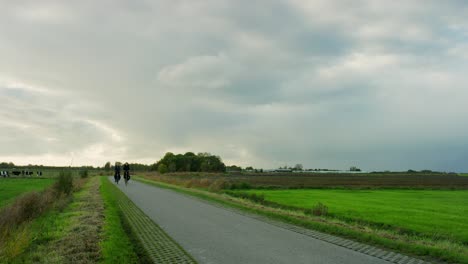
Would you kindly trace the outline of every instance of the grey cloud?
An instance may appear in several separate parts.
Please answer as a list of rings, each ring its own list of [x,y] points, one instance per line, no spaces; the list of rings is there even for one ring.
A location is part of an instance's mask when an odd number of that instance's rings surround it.
[[[0,97],[7,105],[0,110],[2,149],[0,158],[40,162],[63,163],[61,156],[75,156],[77,163],[100,165],[109,160],[155,161],[166,151],[209,151],[225,157],[226,162],[267,168],[300,162],[306,166],[342,168],[355,165],[368,169],[391,169],[426,168],[446,170],[468,170],[464,162],[468,125],[464,120],[468,110],[463,99],[467,97],[465,73],[467,69],[466,4],[462,1],[409,1],[405,2],[371,1],[355,1],[351,4],[341,1],[211,1],[44,1],[0,2]],[[18,83],[16,89],[4,84],[13,80]],[[24,129],[27,124],[35,129]]]

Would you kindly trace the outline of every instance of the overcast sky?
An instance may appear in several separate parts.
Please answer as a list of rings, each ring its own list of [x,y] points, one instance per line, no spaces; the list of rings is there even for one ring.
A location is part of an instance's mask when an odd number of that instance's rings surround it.
[[[0,1],[0,160],[24,164],[73,165],[102,165],[107,161],[155,162],[166,152],[210,152],[221,156],[227,164],[268,168],[301,163],[307,168],[329,168],[346,169],[354,165],[366,170],[385,170],[429,169],[449,171],[468,171],[468,1],[454,1],[297,0],[285,1],[204,0],[104,1]]]

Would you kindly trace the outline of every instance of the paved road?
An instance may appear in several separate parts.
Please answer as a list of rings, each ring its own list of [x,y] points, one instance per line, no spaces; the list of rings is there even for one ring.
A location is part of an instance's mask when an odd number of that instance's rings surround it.
[[[132,181],[126,186],[120,182],[119,187],[138,206],[200,263],[221,263],[225,264],[252,263],[260,264],[287,263],[325,263],[329,264],[338,263],[362,264],[373,263],[390,263],[383,260],[328,243],[242,215],[209,204],[186,196],[173,191],[152,186],[138,182]]]

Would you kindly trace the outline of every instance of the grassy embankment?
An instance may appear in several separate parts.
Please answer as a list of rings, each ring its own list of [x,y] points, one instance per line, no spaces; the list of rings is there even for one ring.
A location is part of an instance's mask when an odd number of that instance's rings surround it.
[[[42,190],[51,185],[56,180],[49,178],[0,178],[0,207],[6,206],[11,203],[14,199],[22,194],[33,191],[38,191]]]
[[[101,258],[100,248],[101,232],[103,224],[103,205],[102,200],[99,194],[99,186],[96,182],[97,178],[92,178],[83,186],[85,180],[74,179],[74,184],[78,191],[69,197],[69,202],[57,207],[40,217],[34,220],[26,227],[32,239],[23,253],[14,259],[16,262],[33,263],[93,263],[98,262]],[[82,188],[78,187],[82,184]]]
[[[34,247],[44,241],[42,238],[46,237],[48,234],[44,220],[49,218],[54,220],[55,216],[54,213],[62,211],[71,201],[73,192],[79,190],[84,182],[84,179],[74,180],[71,174],[67,172],[63,172],[54,184],[48,188],[40,192],[36,191],[28,192],[20,196],[0,210],[0,262],[16,263],[26,261],[22,258]],[[34,181],[33,179],[15,179],[15,183],[20,183],[24,189],[24,183]],[[28,262],[34,262],[33,260]]]
[[[428,234],[411,229],[411,223],[407,226],[393,226],[389,224],[379,223],[375,218],[370,221],[348,217],[333,217],[335,208],[330,207],[330,216],[314,216],[304,212],[301,208],[293,208],[289,205],[285,206],[270,206],[277,203],[262,203],[260,198],[257,202],[230,196],[225,193],[208,192],[207,190],[220,191],[221,184],[211,184],[210,188],[186,188],[165,183],[155,182],[155,177],[147,177],[139,180],[195,196],[249,212],[258,214],[304,227],[353,239],[358,241],[399,251],[407,254],[427,257],[460,263],[468,263],[468,249],[465,241],[457,240],[453,232],[457,233],[460,229],[447,227],[445,233],[435,232]],[[447,197],[438,203],[435,208],[431,211],[429,202],[426,206],[426,211],[418,208],[418,200],[424,204],[426,196],[410,197],[402,197],[396,199],[390,199],[392,190],[378,190],[377,192],[389,192],[386,197],[366,197],[372,201],[377,201],[381,199],[387,199],[387,209],[398,208],[402,204],[407,204],[408,210],[418,214],[414,219],[414,226],[424,226],[423,229],[429,230],[434,216],[430,213],[435,211],[439,208],[445,208],[444,203],[450,202],[451,197]],[[457,204],[444,211],[449,215],[441,216],[441,220],[434,221],[443,225],[445,220],[447,224],[456,223],[457,220],[450,222],[450,217],[457,216],[459,220],[463,220],[462,211],[467,210],[459,207],[461,200],[465,197],[462,193],[458,200]],[[312,191],[322,191],[324,196],[333,196],[336,191],[349,192],[352,197],[353,192],[371,193],[370,191],[342,190],[287,190],[291,192]],[[393,221],[405,221],[397,218],[404,217],[405,212],[400,212],[394,216],[390,211],[386,217]],[[363,211],[368,211],[369,217],[377,217],[378,212],[374,212],[369,208],[361,206]],[[357,205],[351,202],[342,209],[354,212]],[[342,201],[351,198],[342,196]],[[186,182],[185,187],[192,185]],[[441,191],[446,194],[452,191]],[[312,199],[311,204],[317,203]],[[420,192],[433,192],[423,190]],[[467,191],[459,191],[464,194]],[[434,196],[432,200],[438,200]],[[336,203],[340,203],[337,197]],[[412,198],[412,201],[404,200]],[[325,199],[321,202],[327,203]],[[179,184],[182,182],[174,181]],[[405,190],[409,192],[415,191]]]
[[[104,184],[100,193],[101,177],[94,177],[81,189],[84,180],[74,179],[74,190],[82,189],[71,196],[35,196],[35,198],[49,199],[52,197],[56,197],[45,213],[37,215],[18,225],[12,227],[13,230],[8,231],[8,237],[0,245],[0,261],[14,263],[138,263],[138,259],[130,239],[125,232],[118,214],[119,210],[112,193],[108,186]],[[45,192],[53,192],[53,187]]]

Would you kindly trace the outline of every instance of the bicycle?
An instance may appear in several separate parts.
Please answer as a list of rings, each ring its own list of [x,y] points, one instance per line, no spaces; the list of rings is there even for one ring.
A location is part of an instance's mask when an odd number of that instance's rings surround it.
[[[130,176],[129,171],[125,171],[124,174],[124,181],[126,186],[127,186],[129,179],[130,181]]]
[[[120,180],[121,177],[119,172],[116,172],[114,176],[115,183],[118,184]]]

